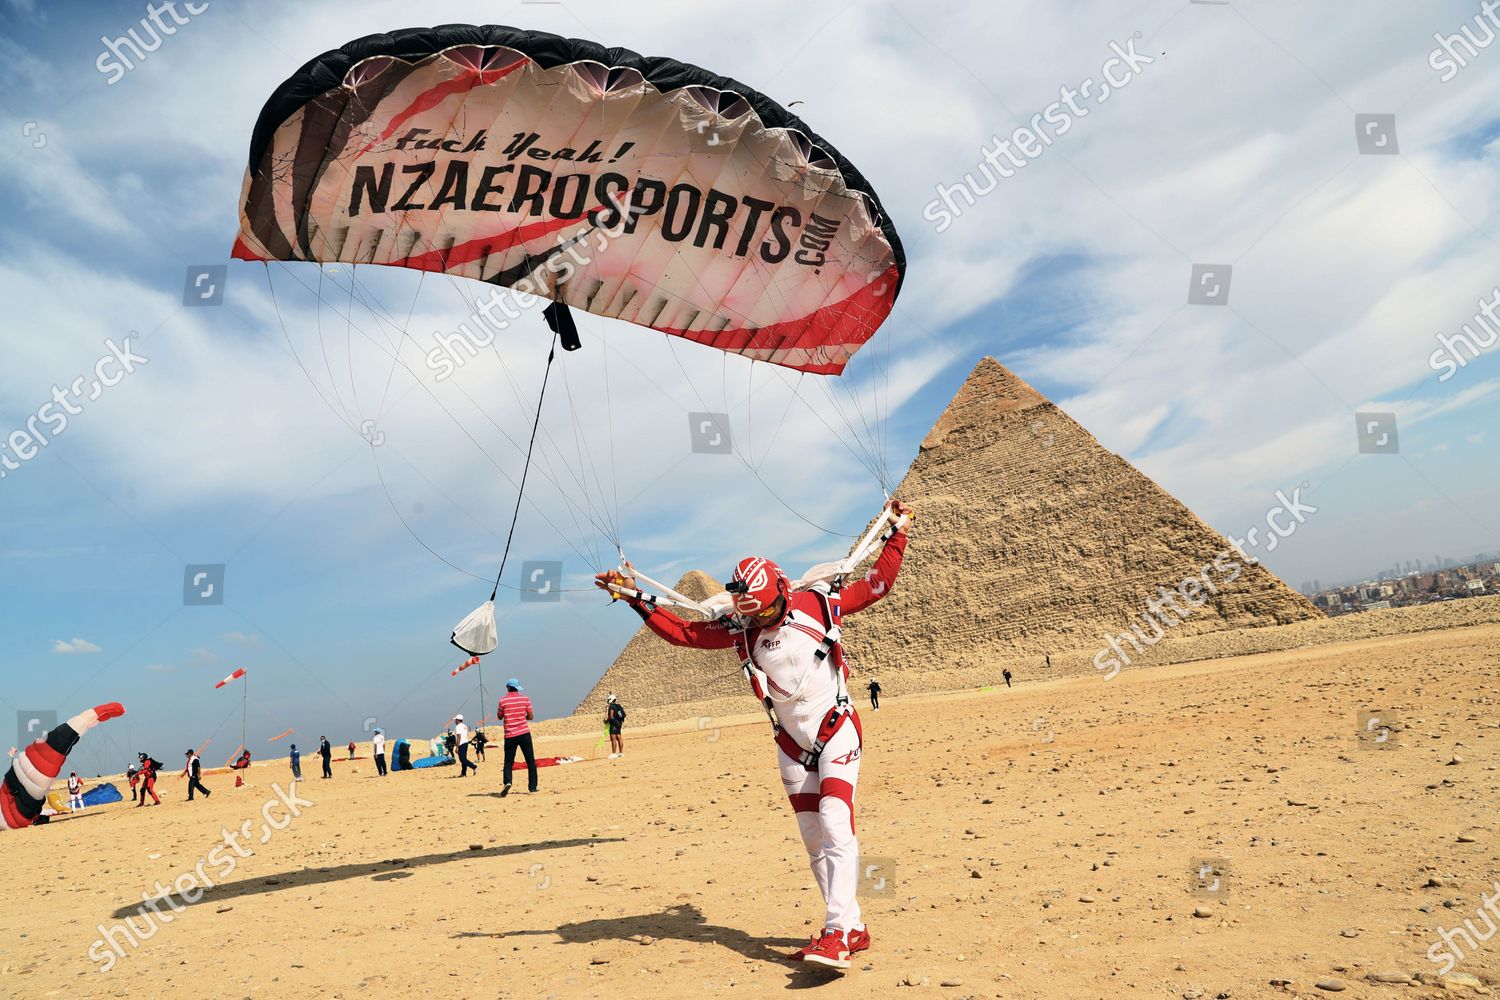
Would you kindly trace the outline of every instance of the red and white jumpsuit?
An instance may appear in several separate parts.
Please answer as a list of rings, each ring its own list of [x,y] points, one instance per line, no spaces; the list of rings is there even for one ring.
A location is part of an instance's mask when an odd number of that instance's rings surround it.
[[[704,649],[733,649],[740,634],[746,639],[754,665],[765,673],[777,720],[800,748],[812,748],[824,720],[836,706],[841,682],[830,662],[814,657],[826,634],[821,598],[810,591],[788,594],[788,612],[777,626],[739,631],[729,620],[690,622],[634,599],[630,602],[654,633],[673,645]],[[826,929],[846,933],[863,927],[857,898],[859,852],[853,814],[862,745],[860,721],[851,707],[844,721],[825,745],[815,769],[810,771],[778,745],[777,753],[782,779],[796,817],[813,873],[827,905]],[[870,606],[890,592],[901,564],[907,540],[905,532],[896,532],[886,542],[879,558],[864,578],[842,589],[842,615],[849,616]]]

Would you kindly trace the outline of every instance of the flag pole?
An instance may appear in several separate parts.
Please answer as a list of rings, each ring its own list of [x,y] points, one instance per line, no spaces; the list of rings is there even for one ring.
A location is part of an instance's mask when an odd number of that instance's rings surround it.
[[[482,660],[476,667],[478,671],[480,704],[479,709],[480,713],[479,718],[478,725],[481,729],[486,716],[486,703],[484,689],[482,670]]]

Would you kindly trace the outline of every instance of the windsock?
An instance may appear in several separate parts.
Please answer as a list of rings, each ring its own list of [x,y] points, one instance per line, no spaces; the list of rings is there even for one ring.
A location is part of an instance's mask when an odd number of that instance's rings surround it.
[[[236,670],[230,675],[215,684],[215,689],[219,689],[224,687],[228,684],[235,680],[245,676],[247,672],[243,667]]]
[[[458,676],[458,674],[472,666],[479,664],[481,658],[477,656],[473,656],[465,661],[451,671],[450,676]]]
[[[119,703],[109,703],[88,710],[59,725],[17,754],[0,787],[0,829],[20,829],[30,826],[41,814],[48,790],[63,768],[66,758],[84,734],[98,724],[124,714],[125,710]]]

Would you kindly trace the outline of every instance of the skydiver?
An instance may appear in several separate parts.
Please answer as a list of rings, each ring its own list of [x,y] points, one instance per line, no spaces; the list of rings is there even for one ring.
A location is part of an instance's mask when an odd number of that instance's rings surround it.
[[[322,761],[322,778],[327,779],[332,777],[331,765],[332,749],[331,745],[326,736],[320,737],[320,744],[318,752]]]
[[[869,948],[871,938],[861,918],[857,898],[859,852],[852,814],[863,742],[857,713],[849,703],[846,686],[848,673],[836,637],[829,641],[832,614],[827,596],[814,590],[794,591],[783,571],[772,561],[754,556],[738,563],[729,586],[735,613],[713,621],[690,622],[633,596],[624,598],[654,633],[673,645],[704,649],[734,649],[766,678],[765,692],[775,708],[778,765],[815,877],[826,903],[825,928],[791,958],[839,969],[849,968],[851,955]],[[904,528],[891,531],[877,560],[865,578],[843,587],[840,596],[842,615],[856,614],[886,595],[895,581],[908,541]],[[596,575],[596,585],[606,589],[613,583],[634,590],[635,579],[613,572]],[[911,513],[906,505],[893,499],[887,507],[898,519]]]

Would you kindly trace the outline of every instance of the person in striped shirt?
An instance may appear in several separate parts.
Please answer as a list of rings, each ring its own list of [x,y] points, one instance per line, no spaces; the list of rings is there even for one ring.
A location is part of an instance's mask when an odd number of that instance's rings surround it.
[[[518,679],[512,678],[507,681],[507,693],[498,703],[497,714],[503,722],[504,734],[504,760],[502,797],[509,794],[511,788],[513,767],[517,749],[523,754],[528,770],[529,792],[534,793],[538,790],[537,770],[529,722],[535,717],[530,699],[525,695]]]

